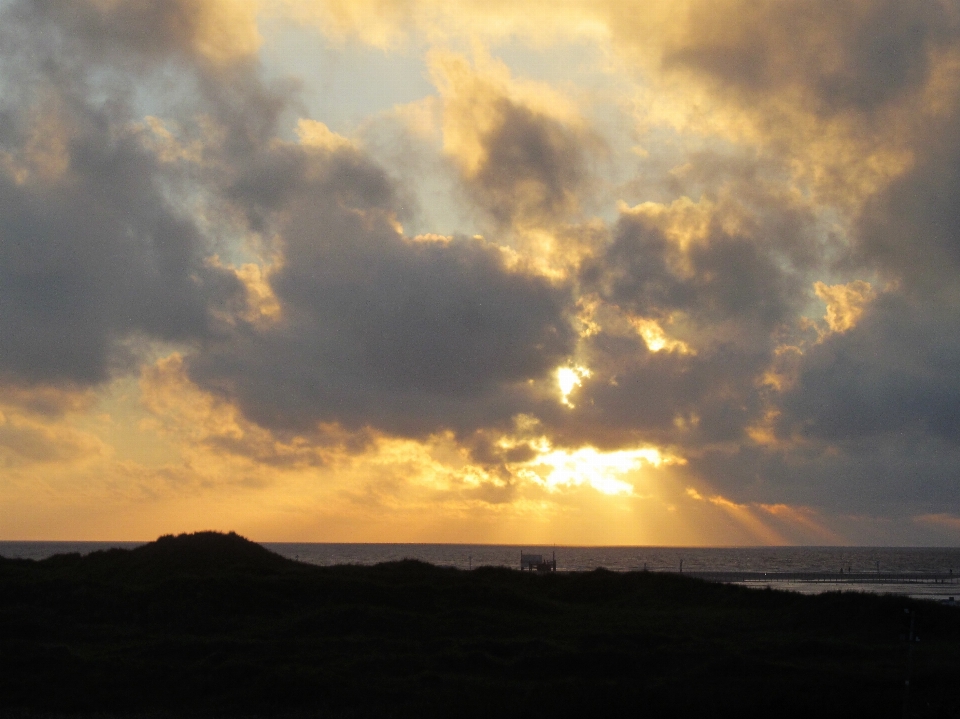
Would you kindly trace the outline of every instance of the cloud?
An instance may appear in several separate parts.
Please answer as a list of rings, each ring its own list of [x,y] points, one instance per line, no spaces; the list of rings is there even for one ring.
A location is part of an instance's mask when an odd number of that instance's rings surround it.
[[[825,321],[830,332],[844,332],[853,328],[864,312],[866,304],[875,298],[875,293],[869,283],[862,281],[855,281],[844,285],[837,285],[829,286],[822,282],[815,282],[814,287],[815,294],[826,303],[826,310]]]
[[[549,373],[571,350],[574,336],[568,319],[570,287],[555,284],[520,265],[511,267],[510,257],[493,244],[461,237],[438,243],[406,239],[396,228],[396,191],[382,170],[356,149],[279,146],[235,186],[238,201],[272,214],[271,226],[280,239],[281,263],[268,279],[279,306],[280,322],[259,329],[242,322],[227,337],[207,343],[203,352],[187,359],[190,375],[198,383],[237,400],[247,415],[268,427],[304,427],[320,422],[340,422],[351,428],[370,426],[395,432],[419,434],[508,418],[524,404],[525,383]]]
[[[665,316],[678,311],[685,313],[700,325],[729,323],[724,339],[731,342],[744,337],[742,331],[735,337],[729,330],[752,327],[763,337],[789,313],[792,296],[797,294],[796,280],[777,261],[781,250],[763,235],[765,227],[756,232],[748,225],[740,226],[727,215],[727,208],[705,201],[695,204],[684,198],[667,207],[650,203],[623,210],[613,241],[602,260],[610,271],[600,282],[609,301],[643,316]],[[588,275],[594,275],[598,268],[587,269]],[[746,207],[740,207],[739,212],[750,212]]]
[[[594,296],[590,327],[579,344],[577,359],[592,372],[575,394],[573,411],[552,414],[548,422],[567,443],[582,438],[606,447],[643,438],[680,449],[681,455],[709,443],[746,441],[746,429],[767,411],[763,378],[775,360],[782,334],[806,301],[803,285],[805,252],[796,252],[796,266],[786,261],[792,256],[784,235],[803,225],[803,210],[769,200],[764,204],[704,198],[696,204],[685,197],[668,205],[648,203],[633,208],[623,207],[609,244],[580,268],[581,290]],[[793,242],[799,247],[811,242],[800,233]]]
[[[278,436],[246,419],[236,406],[200,389],[188,379],[182,356],[173,354],[142,369],[139,385],[141,402],[151,416],[142,422],[146,429],[172,437],[187,455],[194,457],[193,465],[202,465],[210,455],[231,455],[272,467],[292,468],[324,466],[348,448],[359,449],[367,443],[362,435],[351,436],[331,426],[317,427],[303,435]]]
[[[103,443],[92,435],[76,431],[68,427],[56,425],[20,414],[9,413],[0,413],[0,462],[5,470],[38,464],[72,464],[98,455],[106,451]]]
[[[723,2],[697,3],[679,37],[665,47],[663,59],[666,68],[684,68],[712,78],[728,91],[763,98],[796,90],[803,100],[812,100],[817,113],[827,115],[845,111],[868,112],[915,92],[928,81],[933,53],[955,38],[956,18],[939,1],[859,0],[844,2],[789,0],[785,2],[756,4],[740,0],[727,0]]]
[[[948,527],[955,516],[957,437],[960,436],[959,15],[952,4],[931,0],[436,3],[434,0],[371,0],[371,2],[79,0],[69,6],[44,2],[8,1],[0,9],[0,455],[26,477],[30,467],[75,467],[89,460],[115,480],[128,470],[144,497],[203,495],[203,487],[243,487],[282,497],[284,481],[359,520],[397,510],[412,522],[437,505],[447,519],[475,515],[494,525],[544,513],[571,527],[578,507],[612,507],[674,527],[672,536],[744,537],[744,542],[845,538],[829,517],[879,515],[920,526]],[[340,42],[420,55],[437,91],[346,128],[329,117],[308,117],[294,80],[261,63],[258,24],[282,15],[312,23]],[[110,449],[84,443],[97,404],[117,377],[138,378],[144,432],[157,432],[171,457],[109,460]],[[578,42],[600,45],[589,54],[601,89],[531,70],[547,48],[577,54]],[[682,532],[667,520],[678,508],[724,527],[715,534]],[[631,452],[677,460],[653,481]]]
[[[925,134],[916,141],[915,160],[911,167],[894,180],[885,190],[870,199],[859,218],[855,230],[856,258],[865,264],[877,266],[887,277],[904,282],[903,290],[912,294],[932,296],[944,289],[956,287],[956,270],[960,263],[960,215],[954,200],[960,192],[960,176],[957,172],[957,163],[960,158],[960,103],[953,101],[948,115],[931,122]]]
[[[61,3],[17,1],[8,12],[17,21],[26,18],[44,26],[48,32],[59,30],[64,33],[63,40],[81,43],[99,59],[112,52],[119,52],[135,57],[157,58],[177,53],[217,65],[224,65],[255,54],[262,42],[256,24],[257,0],[235,2],[228,0],[174,0],[158,3],[147,0],[80,0],[67,6]]]
[[[960,387],[956,379],[960,366],[960,346],[958,342],[958,315],[954,307],[916,306],[897,294],[879,296],[856,327],[843,334],[834,334],[804,353],[796,385],[782,397],[781,430],[836,441],[858,437],[905,433],[916,436],[933,435],[954,442],[960,433]]]
[[[204,239],[196,224],[168,202],[157,179],[157,161],[139,147],[133,137],[113,137],[101,114],[88,109],[79,116],[73,115],[69,167],[53,182],[31,178],[19,182],[7,172],[0,176],[0,333],[14,341],[5,343],[0,351],[0,371],[22,381],[92,383],[104,381],[114,363],[123,360],[118,340],[137,332],[168,340],[183,340],[205,336],[214,330],[209,307],[229,304],[241,289],[230,275],[202,263]]]
[[[214,57],[216,67],[197,73],[220,73],[229,54],[222,43],[240,42],[228,17],[232,4],[174,3],[161,7],[141,2],[80,2],[67,11],[59,4],[15,2],[3,7],[3,85],[5,90],[0,117],[0,330],[9,339],[0,350],[0,373],[9,380],[30,384],[99,384],[130,361],[134,338],[193,342],[216,331],[216,314],[243,302],[243,287],[232,273],[205,262],[213,244],[200,217],[187,210],[177,189],[179,165],[165,149],[146,143],[128,94],[135,72],[150,87],[155,69],[179,54],[199,63]],[[241,42],[243,56],[256,46]]]
[[[514,79],[506,66],[479,52],[474,69],[462,56],[436,52],[430,58],[431,73],[443,100],[443,143],[445,152],[458,167],[471,199],[501,226],[549,226],[577,212],[580,198],[589,183],[588,156],[602,146],[568,100],[548,86]]]
[[[915,521],[923,524],[932,525],[935,527],[944,529],[947,533],[955,535],[960,532],[960,518],[947,513],[937,513],[935,514],[928,514],[915,517]]]
[[[947,3],[928,1],[850,0],[846,2],[767,2],[696,0],[657,6],[654,14],[634,13],[623,2],[603,5],[624,68],[637,78],[635,113],[639,127],[645,131],[664,126],[672,128],[690,143],[721,141],[752,149],[766,162],[777,162],[804,191],[843,210],[855,210],[912,165],[915,139],[928,133],[930,121],[957,95],[956,54],[957,16]]]

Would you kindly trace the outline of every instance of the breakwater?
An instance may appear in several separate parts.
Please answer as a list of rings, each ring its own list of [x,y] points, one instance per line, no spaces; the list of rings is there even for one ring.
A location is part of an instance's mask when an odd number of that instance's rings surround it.
[[[753,583],[792,582],[847,584],[867,584],[871,585],[884,584],[898,585],[905,584],[956,584],[958,577],[951,572],[811,572],[807,571],[785,572],[729,571],[692,571],[682,573],[688,576],[723,583]]]

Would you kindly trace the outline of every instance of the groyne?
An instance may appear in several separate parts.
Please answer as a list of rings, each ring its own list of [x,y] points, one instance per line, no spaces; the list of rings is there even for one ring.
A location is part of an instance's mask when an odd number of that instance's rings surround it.
[[[748,583],[793,582],[857,584],[956,584],[958,576],[952,573],[934,572],[770,572],[745,571],[683,571],[683,575],[723,583]]]

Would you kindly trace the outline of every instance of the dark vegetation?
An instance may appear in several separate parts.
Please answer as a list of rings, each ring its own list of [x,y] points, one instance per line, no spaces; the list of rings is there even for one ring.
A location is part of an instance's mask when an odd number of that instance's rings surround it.
[[[847,593],[813,596],[719,585],[668,574],[607,572],[537,575],[487,567],[468,572],[408,561],[373,566],[314,567],[286,560],[234,534],[202,533],[163,538],[137,549],[52,557],[41,562],[0,559],[0,715],[18,717],[81,717],[628,716],[902,717],[907,660],[907,607],[916,611],[920,643],[914,645],[909,716],[960,716],[960,610],[898,597]]]

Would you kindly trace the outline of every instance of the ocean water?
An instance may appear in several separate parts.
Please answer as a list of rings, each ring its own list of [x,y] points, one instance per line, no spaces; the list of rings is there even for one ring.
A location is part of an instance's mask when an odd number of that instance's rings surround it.
[[[344,564],[367,565],[410,558],[440,566],[466,569],[487,566],[519,567],[520,553],[541,553],[547,558],[556,557],[558,571],[589,571],[600,567],[614,571],[680,571],[689,572],[727,571],[768,573],[769,581],[742,582],[745,586],[758,587],[768,586],[806,593],[830,591],[865,591],[900,594],[933,599],[960,598],[960,548],[784,547],[707,548],[677,547],[611,547],[427,544],[263,543],[265,547],[285,557],[321,566]],[[129,549],[142,545],[138,542],[0,542],[0,557],[40,559],[57,554],[75,552],[83,554],[116,547]],[[869,578],[878,572],[901,574],[939,573],[952,577],[945,582],[877,582],[839,583],[828,581],[777,580],[778,573],[840,573],[841,568],[846,576]]]

